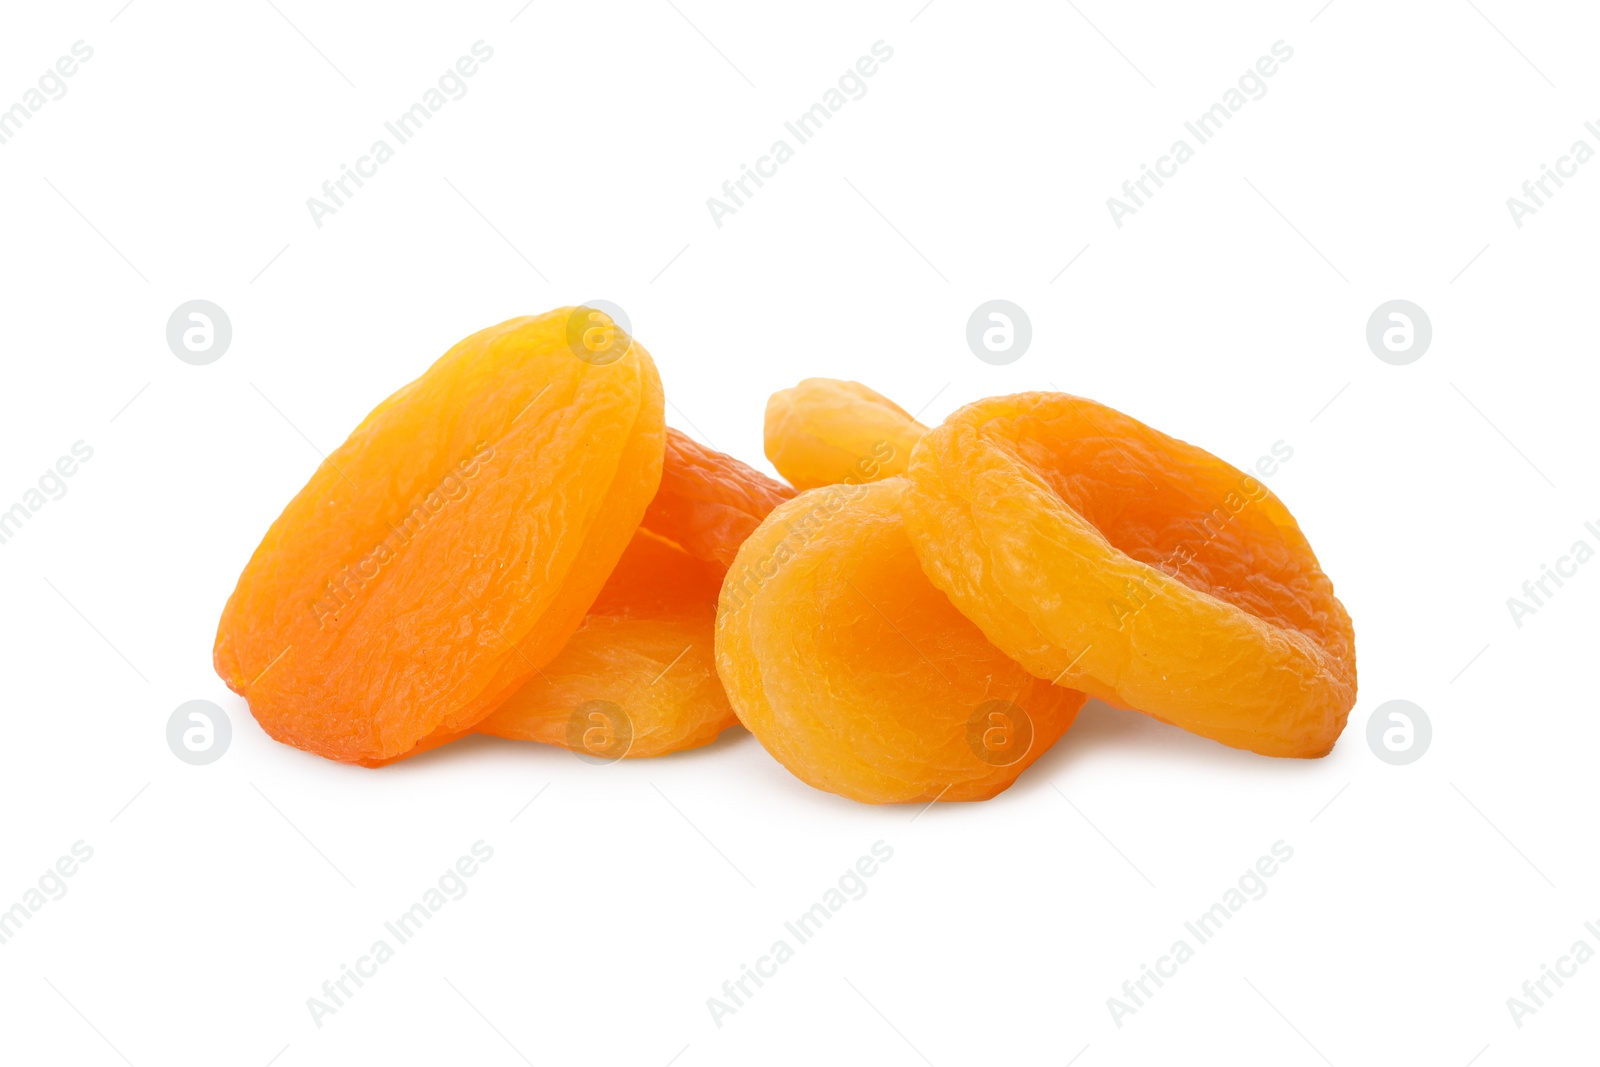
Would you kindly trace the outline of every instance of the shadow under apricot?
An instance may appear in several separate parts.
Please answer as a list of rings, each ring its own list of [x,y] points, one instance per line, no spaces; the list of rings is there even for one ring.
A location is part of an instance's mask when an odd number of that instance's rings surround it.
[[[1052,781],[1068,782],[1075,771],[1110,756],[1146,762],[1156,766],[1179,764],[1208,768],[1223,776],[1249,775],[1293,778],[1313,771],[1320,760],[1278,758],[1233,748],[1140,713],[1111,707],[1099,700],[1089,700],[1062,739],[1032,765],[1007,792],[1025,797],[1039,790],[1050,790]]]

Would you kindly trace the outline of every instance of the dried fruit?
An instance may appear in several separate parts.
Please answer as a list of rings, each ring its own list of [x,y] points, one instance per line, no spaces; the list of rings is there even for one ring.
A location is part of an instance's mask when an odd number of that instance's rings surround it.
[[[770,396],[765,413],[764,444],[766,455],[780,473],[799,490],[834,484],[871,482],[905,472],[913,445],[927,430],[894,402],[858,382],[812,377]]]
[[[1033,677],[991,645],[924,577],[905,535],[899,514],[906,480],[895,478],[875,483],[810,490],[777,508],[743,545],[723,586],[717,619],[716,655],[719,673],[740,720],[785,767],[812,786],[868,803],[987,799],[1005,788],[1067,729],[1085,698]]]
[[[643,529],[639,530],[583,622],[560,653],[477,727],[480,733],[560,745],[603,759],[660,755],[709,743],[736,720],[716,673],[713,654],[713,627],[723,568],[695,559],[677,546]]]
[[[742,543],[776,505],[794,495],[793,490],[669,427],[660,487],[645,515],[644,521],[583,622],[561,653],[479,725],[479,732],[562,745],[598,759],[660,755],[706,744],[737,721],[716,673],[713,654],[713,626],[722,578]]]
[[[1263,484],[1199,448],[1176,440],[1110,408],[1062,393],[1026,393],[968,404],[926,435],[913,452],[905,508],[906,530],[928,577],[993,643],[1034,673],[1230,745],[1270,755],[1313,757],[1329,752],[1355,700],[1356,674],[1352,623],[1291,514]]]
[[[383,401],[323,463],[275,521],[247,565],[223,613],[214,650],[216,670],[274,738],[333,759],[374,764],[411,754],[468,731],[564,646],[622,554],[659,483],[664,431],[660,382],[648,352],[617,329],[588,332],[605,351],[568,345],[568,323],[586,310],[562,309],[493,326],[458,343],[419,378]]]
[[[729,455],[701,446],[681,432],[668,427],[661,484],[644,517],[643,527],[672,541],[696,559],[715,562],[726,568],[732,561],[741,544],[775,506],[795,495],[792,488],[767,477]]]

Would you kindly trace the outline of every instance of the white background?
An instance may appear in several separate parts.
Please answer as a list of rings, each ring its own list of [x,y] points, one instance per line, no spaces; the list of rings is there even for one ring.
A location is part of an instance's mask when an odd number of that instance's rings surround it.
[[[1595,522],[1593,261],[1600,163],[1586,167],[1519,229],[1505,203],[1600,118],[1594,13],[1583,5],[1351,0],[1229,4],[723,3],[712,0],[345,5],[100,0],[9,8],[0,42],[0,106],[10,106],[78,39],[95,55],[0,151],[4,385],[0,507],[10,507],[78,440],[95,454],[0,552],[5,723],[0,909],[16,902],[80,839],[94,855],[0,952],[0,1058],[81,1064],[590,1063],[1305,1064],[1576,1062],[1593,1057],[1600,962],[1587,964],[1518,1028],[1505,1002],[1599,922],[1593,666],[1600,563],[1588,565],[1518,629],[1505,604]],[[1356,622],[1362,690],[1344,738],[1324,761],[1271,761],[1098,705],[1010,791],[986,804],[871,808],[818,792],[793,779],[741,730],[698,752],[598,769],[559,749],[477,739],[378,772],[336,765],[272,742],[210,670],[214,624],[240,569],[273,516],[368,409],[466,334],[506,318],[594,298],[619,302],[661,368],[674,425],[760,466],[765,397],[807,375],[857,377],[935,421],[969,399],[1052,385],[1105,402],[1246,467],[1281,440],[1295,452],[1269,484],[1293,508]],[[495,852],[456,900],[319,1029],[305,1005],[480,838]],[[881,39],[895,51],[856,99],[719,230],[704,204]],[[895,851],[856,900],[720,1028],[705,1006],[879,839]],[[1120,230],[1105,204],[1280,39],[1295,52],[1254,99]],[[305,204],[481,38],[495,56],[344,208],[315,227]],[[1114,1024],[1107,1002],[1280,839],[1294,859],[1137,1013]],[[1416,301],[1433,320],[1433,347],[1409,367],[1380,363],[1363,339],[1371,310],[1394,297]],[[163,334],[171,310],[194,297],[218,302],[233,321],[232,348],[204,368],[174,359]],[[1012,366],[980,363],[962,336],[973,307],[1000,296],[1028,310],[1035,340]],[[235,735],[219,763],[192,768],[166,748],[167,716],[197,697],[226,707]],[[1387,766],[1366,745],[1368,716],[1397,697],[1427,710],[1435,740],[1416,764]]]

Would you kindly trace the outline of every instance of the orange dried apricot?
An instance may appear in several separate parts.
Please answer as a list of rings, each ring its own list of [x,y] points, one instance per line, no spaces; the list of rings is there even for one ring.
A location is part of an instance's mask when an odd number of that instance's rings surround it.
[[[913,445],[928,429],[887,398],[858,382],[812,377],[771,395],[765,410],[764,451],[777,470],[796,488],[803,490],[833,484],[870,482],[905,472]]]
[[[1033,673],[1236,747],[1274,756],[1316,757],[1327,753],[1342,730],[1357,693],[1352,623],[1290,512],[1264,485],[1202,449],[1174,439],[1106,406],[1061,393],[1026,393],[971,403],[929,432],[912,452],[905,508],[905,527],[928,578],[997,646]]]
[[[743,545],[723,585],[717,617],[716,656],[719,673],[738,718],[786,768],[814,787],[870,803],[986,799],[1005,789],[1068,728],[1084,700],[1083,694],[1035,678],[989,643],[924,576],[904,532],[900,511],[906,480],[895,478],[868,484],[813,489],[778,507]]]
[[[561,309],[543,315],[514,319],[470,336],[378,406],[322,464],[269,528],[223,610],[214,649],[215,668],[272,737],[331,759],[373,764],[406,756],[468,731],[564,646],[620,558],[658,486],[664,446],[663,395],[650,355],[618,329],[599,336],[605,352],[570,345],[567,325],[586,310]]]
[[[719,563],[724,569],[731,563],[739,547],[774,507],[795,495],[795,490],[758,472],[733,457],[701,445],[674,428],[668,427],[660,487],[645,514],[643,527],[674,542],[696,559]]]
[[[737,722],[716,673],[713,655],[713,624],[723,576],[741,544],[775,506],[794,495],[793,490],[669,427],[660,486],[640,528],[581,625],[558,656],[479,725],[479,732],[564,746],[598,759],[655,756],[703,745]]]
[[[696,559],[676,545],[642,528],[635,536],[583,622],[558,655],[477,726],[479,732],[564,746],[600,759],[655,756],[707,744],[736,721],[716,672],[713,653],[713,627],[723,567]]]

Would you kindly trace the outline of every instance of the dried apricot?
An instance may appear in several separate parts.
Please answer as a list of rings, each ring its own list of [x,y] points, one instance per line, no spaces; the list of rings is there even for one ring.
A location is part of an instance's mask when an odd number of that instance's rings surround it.
[[[767,458],[792,485],[802,490],[833,484],[870,482],[905,472],[913,445],[928,429],[887,398],[858,382],[812,377],[791,388],[778,391],[769,398],[764,421],[764,445]]]
[[[742,543],[776,505],[793,496],[795,491],[669,427],[660,485],[639,529],[581,626],[558,655],[479,725],[479,732],[562,745],[598,759],[660,755],[709,743],[723,730],[737,722],[716,673],[713,655],[713,624],[723,576]]]
[[[707,744],[736,721],[716,672],[713,653],[713,630],[717,598],[724,572],[720,565],[697,560],[676,545],[642,528],[635,536],[583,622],[558,655],[477,726],[479,732],[564,746],[601,759],[654,756]]]
[[[668,427],[660,487],[645,514],[643,527],[676,543],[695,559],[718,562],[724,569],[731,563],[739,547],[774,507],[795,495],[793,489],[758,472],[733,457],[701,445],[674,428]]]
[[[778,507],[743,545],[723,585],[717,617],[716,652],[718,671],[739,719],[786,768],[816,788],[870,803],[986,799],[1005,789],[1068,728],[1084,700],[1083,694],[1035,678],[989,643],[924,576],[904,532],[899,509],[907,486],[903,477],[873,483],[811,490]]]
[[[1327,753],[1342,730],[1357,693],[1352,623],[1290,512],[1262,483],[1201,449],[1167,436],[1111,408],[1062,393],[1026,393],[971,403],[929,432],[913,451],[905,507],[906,530],[929,579],[995,644],[1033,673],[1239,748],[1277,756],[1316,757]]]
[[[469,730],[564,646],[622,554],[658,486],[664,446],[663,396],[649,353],[617,329],[598,335],[604,353],[570,345],[567,324],[587,309],[562,309],[493,326],[458,343],[424,374],[383,401],[321,465],[266,532],[223,611],[214,650],[215,668],[272,737],[335,760],[376,764],[413,753]]]

